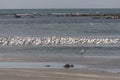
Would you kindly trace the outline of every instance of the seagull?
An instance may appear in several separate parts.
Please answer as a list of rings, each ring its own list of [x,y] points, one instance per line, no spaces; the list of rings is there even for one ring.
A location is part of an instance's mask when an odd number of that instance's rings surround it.
[[[85,52],[85,51],[83,48],[82,50],[77,53],[80,54],[82,57],[83,55]]]

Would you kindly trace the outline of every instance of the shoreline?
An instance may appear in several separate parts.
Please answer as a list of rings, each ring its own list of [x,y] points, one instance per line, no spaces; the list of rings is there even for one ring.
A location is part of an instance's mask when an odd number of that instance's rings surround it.
[[[83,69],[96,71],[100,71],[102,72],[103,70],[103,74],[105,72],[110,73],[114,73],[119,74],[120,72],[120,67],[119,69],[120,63],[119,64],[120,58],[108,58],[92,57],[82,57],[78,56],[80,57],[75,56],[77,57],[73,56],[75,57],[70,56],[72,57],[68,56],[70,57],[56,56],[57,57],[53,56],[55,57],[49,56],[42,56],[40,57],[0,57],[0,63],[2,63],[3,64],[1,68],[0,69],[5,67],[8,68],[17,68],[15,69],[23,68],[30,69],[28,68],[33,69],[64,69],[63,65],[64,66],[66,64],[73,64],[74,66],[74,67],[70,69]],[[9,64],[9,66],[7,66],[5,65]],[[49,67],[48,67],[45,65],[49,65]],[[17,65],[19,66],[16,66]]]

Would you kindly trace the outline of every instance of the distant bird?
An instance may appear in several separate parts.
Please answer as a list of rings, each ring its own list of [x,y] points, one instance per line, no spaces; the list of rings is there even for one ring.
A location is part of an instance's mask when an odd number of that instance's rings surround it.
[[[85,51],[84,49],[81,50],[77,53],[80,54],[82,57],[84,55]]]

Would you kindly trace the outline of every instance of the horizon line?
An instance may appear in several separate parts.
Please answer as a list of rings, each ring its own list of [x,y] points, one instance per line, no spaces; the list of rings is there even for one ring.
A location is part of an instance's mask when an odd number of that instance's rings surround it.
[[[120,9],[120,8],[0,8],[1,9]]]

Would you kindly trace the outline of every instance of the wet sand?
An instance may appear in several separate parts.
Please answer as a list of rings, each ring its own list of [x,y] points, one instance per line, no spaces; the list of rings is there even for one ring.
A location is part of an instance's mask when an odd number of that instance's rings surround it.
[[[0,68],[0,79],[3,80],[120,80],[120,74],[118,73],[112,73],[104,71],[91,69],[84,68],[74,69],[75,68],[67,69],[55,69],[51,68],[45,69],[27,69],[21,68],[23,69],[17,68],[12,68],[6,69]],[[88,65],[92,67],[103,68],[119,68],[120,66],[120,62],[119,64],[120,58],[104,58],[88,57],[72,56],[67,57],[59,56],[54,57],[52,56],[46,57],[48,56],[42,56],[40,57],[0,57],[0,62],[54,62],[63,63],[68,64],[66,63],[73,64]]]
[[[56,62],[60,63],[58,62],[63,63],[75,64],[88,65],[94,65],[98,66],[96,65],[101,66],[99,65],[103,66],[101,65],[106,66],[117,66],[115,67],[119,66],[118,67],[120,66],[119,60],[120,62],[120,58],[118,57],[114,58],[116,57],[105,58],[107,57],[103,57],[97,56],[99,57],[89,56],[83,56],[85,57],[77,56],[63,56],[57,55],[59,56],[48,56],[34,57],[14,57],[16,56],[12,57],[3,57],[5,56],[0,57],[0,62]]]
[[[3,80],[120,80],[120,75],[118,74],[113,74],[104,72],[96,71],[85,70],[73,69],[0,69],[0,79]]]

